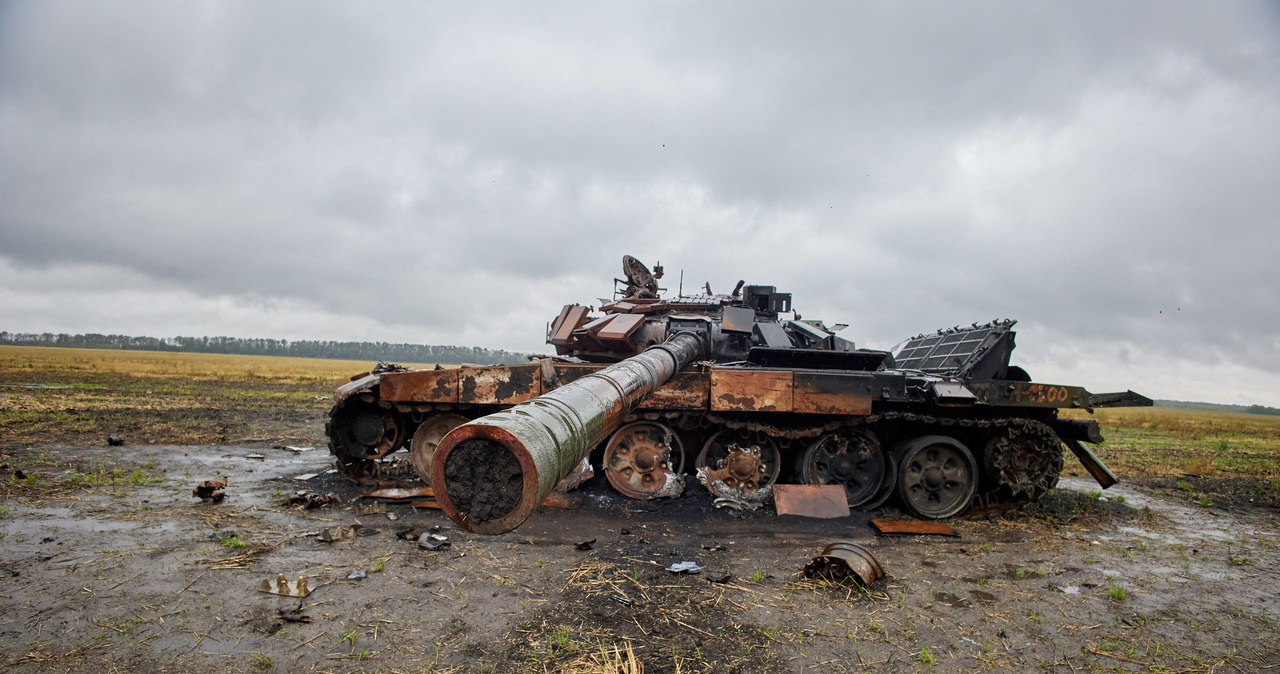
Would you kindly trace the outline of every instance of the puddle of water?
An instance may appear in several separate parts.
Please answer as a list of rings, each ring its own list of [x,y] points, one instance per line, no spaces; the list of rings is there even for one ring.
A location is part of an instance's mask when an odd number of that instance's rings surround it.
[[[1222,517],[1204,510],[1185,506],[1164,498],[1153,497],[1122,484],[1106,490],[1109,497],[1124,496],[1126,504],[1136,509],[1146,508],[1168,520],[1173,526],[1173,531],[1157,532],[1134,526],[1117,527],[1118,532],[1171,544],[1195,545],[1207,542],[1221,542],[1258,533],[1255,529],[1228,517]],[[1084,478],[1064,477],[1059,480],[1059,488],[1085,493],[1096,490],[1096,483]],[[1096,539],[1113,540],[1105,534],[1096,534]]]

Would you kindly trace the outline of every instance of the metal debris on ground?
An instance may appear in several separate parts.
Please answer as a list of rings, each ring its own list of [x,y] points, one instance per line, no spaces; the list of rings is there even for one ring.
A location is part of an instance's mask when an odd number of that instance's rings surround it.
[[[701,568],[696,562],[690,561],[683,561],[674,563],[666,568],[667,571],[677,574],[683,573],[688,574],[697,574],[701,572]]]
[[[723,551],[728,550],[726,546],[722,544],[714,543],[716,544],[704,544],[701,546],[701,550],[714,552],[717,551]]]
[[[357,568],[351,570],[346,577],[347,580],[361,580],[366,578],[368,574],[364,569]]]
[[[298,475],[292,477],[293,480],[298,481],[308,481],[318,476],[320,473],[307,473]]]
[[[751,511],[758,510],[762,505],[760,502],[752,501],[730,496],[714,498],[713,506],[718,509],[724,509],[740,511]]]
[[[124,444],[123,438],[116,436],[108,436],[107,440],[107,444],[114,447],[121,446]]]
[[[716,574],[709,574],[706,576],[707,580],[713,583],[728,583],[732,578],[732,573],[727,572]]]
[[[193,489],[193,496],[198,497],[206,502],[219,503],[225,499],[225,490],[229,481],[225,478],[205,481]]]
[[[288,581],[283,574],[278,574],[275,580],[267,579],[262,580],[258,588],[260,592],[268,593],[299,598],[304,598],[310,594],[310,590],[305,577],[300,577],[295,581]]]
[[[364,504],[357,504],[356,509],[356,515],[368,515],[388,512],[387,511],[387,506],[381,502],[374,502],[376,503]]]
[[[339,527],[326,528],[319,533],[316,538],[319,542],[330,543],[338,541],[347,540],[355,537],[356,533],[355,528],[350,526],[337,526]]]
[[[597,539],[593,538],[593,539],[581,541],[576,543],[575,546],[577,550],[586,551],[592,550]]]
[[[576,468],[558,482],[553,489],[553,492],[558,492],[563,493],[575,489],[588,479],[592,478],[595,474],[587,458],[583,458]]]
[[[286,498],[284,506],[300,505],[308,510],[318,508],[337,502],[338,500],[337,496],[332,493],[322,495],[314,492],[300,490]]]
[[[418,546],[422,549],[434,551],[450,547],[450,542],[445,535],[433,533],[423,533],[418,540]]]
[[[245,455],[245,459],[261,460],[265,460],[265,455],[257,453],[253,453]]]
[[[869,522],[880,534],[912,534],[958,536],[958,532],[950,526],[944,523],[936,521],[908,520],[882,519],[873,519]]]
[[[278,445],[274,445],[273,448],[280,449],[293,452],[297,454],[314,450],[317,448],[310,446],[300,446]]]
[[[409,488],[394,487],[370,490],[361,493],[360,498],[392,502],[434,497],[434,492],[432,488],[428,487]]]
[[[416,541],[420,537],[421,533],[413,528],[406,528],[397,531],[395,534],[396,538],[400,540],[412,540]]]
[[[867,548],[851,542],[842,541],[830,544],[804,568],[804,577],[840,582],[852,578],[858,585],[867,586],[885,574],[883,567]]]
[[[773,495],[777,515],[792,515],[816,518],[832,518],[847,517],[850,513],[847,494],[845,486],[838,484],[818,485],[774,484]]]

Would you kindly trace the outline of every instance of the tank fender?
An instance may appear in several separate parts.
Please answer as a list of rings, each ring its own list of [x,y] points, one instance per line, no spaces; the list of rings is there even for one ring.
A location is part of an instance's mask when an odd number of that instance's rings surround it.
[[[381,378],[380,374],[369,373],[365,375],[358,377],[349,382],[338,387],[335,391],[333,398],[335,404],[339,404],[354,394],[371,389],[379,383]]]

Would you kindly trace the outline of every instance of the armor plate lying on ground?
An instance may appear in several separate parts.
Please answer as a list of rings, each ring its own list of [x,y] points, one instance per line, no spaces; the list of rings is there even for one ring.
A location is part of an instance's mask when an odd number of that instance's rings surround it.
[[[1151,400],[1132,392],[1093,394],[1078,386],[1033,383],[1022,369],[1009,364],[1015,336],[1011,319],[907,339],[896,353],[859,349],[819,321],[804,320],[792,310],[790,294],[740,281],[730,295],[706,293],[663,299],[657,282],[662,277],[627,255],[615,299],[599,308],[567,304],[549,327],[547,339],[559,356],[534,358],[530,364],[424,370],[381,367],[338,388],[327,428],[331,450],[346,473],[356,478],[376,475],[384,457],[406,446],[419,477],[433,485],[446,513],[466,528],[490,534],[514,529],[585,457],[597,458],[609,482],[627,497],[650,498],[680,495],[686,474],[698,473],[720,499],[761,499],[775,481],[843,486],[851,508],[870,509],[892,498],[917,517],[935,519],[957,516],[975,504],[1034,502],[1055,485],[1062,467],[1064,442],[1105,488],[1116,479],[1080,441],[1102,442],[1096,421],[1058,418],[1058,409],[1151,405]]]

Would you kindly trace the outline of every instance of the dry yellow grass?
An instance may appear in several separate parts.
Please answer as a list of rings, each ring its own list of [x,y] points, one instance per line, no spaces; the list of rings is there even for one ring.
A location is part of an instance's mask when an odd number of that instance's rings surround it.
[[[78,373],[111,373],[142,377],[186,377],[194,379],[268,379],[285,382],[344,380],[371,367],[372,363],[365,361],[242,355],[22,346],[0,346],[0,363],[7,379],[24,371],[57,373],[71,375]],[[406,367],[427,368],[433,365],[403,363]]]
[[[325,413],[335,387],[374,365],[370,362],[282,357],[16,346],[0,346],[0,443],[17,444],[60,441],[103,442],[107,435],[122,435],[129,443],[194,444],[235,441],[245,437],[270,437],[322,444]]]
[[[1099,454],[1118,472],[1130,475],[1165,475],[1186,473],[1207,476],[1266,478],[1280,478],[1280,416],[1217,412],[1156,407],[1100,409],[1095,415],[1107,440],[1099,449]],[[1087,418],[1084,412],[1071,412],[1070,417]]]

